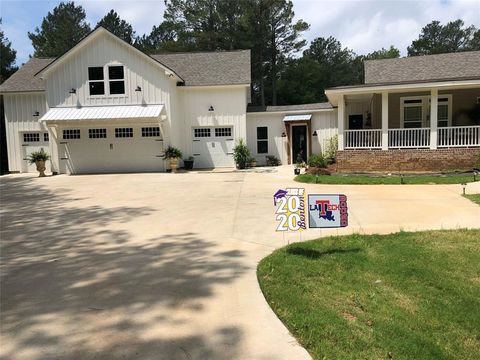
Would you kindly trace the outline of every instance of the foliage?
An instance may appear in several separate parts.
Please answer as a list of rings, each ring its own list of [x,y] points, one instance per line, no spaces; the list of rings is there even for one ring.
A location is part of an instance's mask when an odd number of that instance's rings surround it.
[[[323,155],[321,154],[312,154],[308,159],[308,165],[309,167],[322,168],[326,168],[327,166],[327,162]]]
[[[42,148],[38,151],[32,152],[31,154],[27,155],[27,161],[31,164],[33,164],[37,162],[38,161],[44,161],[44,162],[50,159],[50,155],[47,154]]]
[[[34,32],[28,32],[28,36],[32,42],[35,57],[54,57],[59,56],[71,49],[77,43],[87,35],[91,30],[89,25],[86,21],[86,16],[85,11],[82,6],[76,6],[74,2],[62,2],[50,12],[43,19],[40,29],[37,27]]]
[[[418,38],[407,48],[408,52],[408,56],[413,56],[446,53],[474,50],[480,50],[480,30],[476,29],[475,26],[464,27],[464,22],[460,19],[449,22],[445,25],[441,25],[440,21],[433,21],[425,26],[422,30]]]
[[[277,166],[281,165],[281,163],[279,159],[276,156],[272,155],[267,155],[266,158],[266,165],[269,166]]]
[[[135,37],[135,33],[131,24],[120,18],[118,14],[112,9],[109,13],[108,13],[97,23],[97,27],[101,26],[105,28],[114,34],[128,43],[133,45]]]
[[[464,195],[464,196],[473,202],[479,205],[480,205],[480,194],[468,194]]]
[[[467,230],[457,229],[450,231],[434,231],[411,233],[402,232],[388,235],[357,235],[326,237],[312,241],[295,243],[275,251],[259,263],[257,273],[259,284],[268,303],[290,331],[315,359],[478,359],[478,349],[476,338],[480,321],[480,288],[477,283],[480,270],[480,230]]]
[[[400,51],[392,45],[391,45],[389,49],[382,48],[382,49],[375,51],[372,52],[363,57],[364,60],[373,60],[382,59],[399,58],[400,56]]]
[[[163,159],[181,159],[182,157],[182,151],[175,147],[170,145],[167,148],[164,152]]]
[[[16,52],[11,46],[11,42],[5,37],[4,32],[2,28],[0,28],[0,84],[2,83],[15,72],[19,68],[15,65],[16,57]],[[0,27],[2,24],[2,20],[0,17]]]
[[[240,139],[239,141],[233,149],[234,155],[234,160],[238,167],[241,168],[245,168],[246,165],[249,161],[251,157],[250,151],[243,140],[244,139]]]
[[[338,135],[334,135],[328,139],[327,143],[325,147],[324,156],[326,160],[329,164],[332,164],[336,162],[336,158],[338,149]]]

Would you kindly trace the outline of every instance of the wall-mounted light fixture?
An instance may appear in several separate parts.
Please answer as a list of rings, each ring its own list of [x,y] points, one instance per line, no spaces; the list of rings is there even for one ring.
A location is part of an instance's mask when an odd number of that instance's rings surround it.
[[[208,110],[208,111],[213,112],[214,111],[214,107],[211,105]]]
[[[316,130],[315,130],[312,135],[313,137],[317,137],[318,135]]]
[[[39,116],[39,112],[37,111],[36,110],[33,114],[34,117],[38,117]]]
[[[142,89],[140,86],[137,86],[135,90],[135,92],[139,92],[143,90]]]
[[[76,94],[76,89],[72,88],[73,89],[70,89],[69,93],[72,94]]]
[[[283,131],[281,136],[283,137],[286,137],[286,133],[284,132]]]

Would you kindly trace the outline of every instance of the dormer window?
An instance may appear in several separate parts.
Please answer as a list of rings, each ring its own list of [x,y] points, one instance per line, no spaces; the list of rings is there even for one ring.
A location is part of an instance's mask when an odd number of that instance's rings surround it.
[[[125,84],[124,67],[121,65],[110,65],[105,68],[103,67],[89,67],[88,72],[89,92],[90,96],[107,95],[107,89],[109,95],[125,95]],[[106,81],[107,79],[108,85],[108,90],[105,85]]]
[[[108,66],[109,86],[110,94],[115,95],[121,94],[125,94],[125,86],[124,71],[124,67],[120,65],[121,66]]]
[[[104,95],[105,93],[104,76],[103,67],[89,67],[88,69],[89,83],[89,92],[91,96],[94,95]]]

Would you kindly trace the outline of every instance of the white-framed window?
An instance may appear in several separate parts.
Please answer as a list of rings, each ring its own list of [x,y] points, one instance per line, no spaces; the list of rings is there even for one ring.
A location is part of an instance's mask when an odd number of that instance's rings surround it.
[[[89,66],[88,70],[89,96],[105,95],[104,71],[103,67],[90,67]]]
[[[64,129],[62,133],[62,136],[64,140],[76,139],[80,139],[80,129]]]
[[[268,153],[268,127],[262,126],[264,127],[257,127],[257,153],[260,154],[264,154]]]
[[[118,138],[133,138],[133,128],[115,128],[115,137]]]
[[[413,96],[409,97],[400,97],[400,120],[402,128],[415,128],[430,127],[430,103],[431,101],[430,96]],[[438,127],[444,127],[451,126],[452,116],[452,94],[440,94],[438,97],[438,109],[437,113]]]
[[[108,69],[109,91],[110,95],[125,95],[125,84],[124,65],[108,65]]]
[[[125,95],[125,69],[123,65],[119,64],[110,64],[105,67],[99,66],[88,67],[88,74],[89,96],[102,96],[107,95],[107,90],[109,95]],[[108,85],[107,89],[106,83]]]
[[[232,128],[230,127],[223,127],[219,128],[215,128],[215,136],[218,137],[231,137],[232,135]]]
[[[160,137],[160,128],[158,127],[142,127],[141,129],[142,137]]]
[[[211,129],[209,128],[195,128],[194,131],[194,137],[197,138],[207,137],[211,137]]]
[[[107,138],[107,129],[105,128],[94,128],[92,129],[88,129],[89,137],[91,139]]]
[[[44,142],[49,142],[49,134],[50,133],[46,132],[42,134],[44,135],[43,136]]]
[[[23,133],[23,140],[25,143],[32,142],[39,142],[40,140],[40,134],[38,133]]]

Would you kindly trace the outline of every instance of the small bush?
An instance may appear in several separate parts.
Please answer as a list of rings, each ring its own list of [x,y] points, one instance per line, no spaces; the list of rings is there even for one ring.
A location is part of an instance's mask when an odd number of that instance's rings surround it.
[[[331,137],[327,142],[324,153],[324,157],[326,160],[328,164],[332,164],[336,162],[336,159],[338,147],[338,135],[334,135],[336,136]]]
[[[233,148],[234,154],[234,160],[238,168],[243,169],[245,168],[251,157],[250,151],[244,142],[243,139],[240,139],[237,145]]]
[[[281,164],[279,159],[275,156],[271,155],[267,155],[266,158],[266,165],[269,166],[279,166]]]
[[[163,158],[166,159],[181,159],[182,157],[182,153],[179,149],[172,146],[168,146],[164,153]]]
[[[325,158],[322,154],[313,154],[309,157],[308,161],[308,165],[309,167],[322,168],[326,168],[327,166],[327,161]]]
[[[34,164],[38,161],[43,161],[45,162],[50,159],[50,155],[47,154],[42,148],[38,151],[32,152],[31,154],[27,155],[27,160],[30,164]]]

